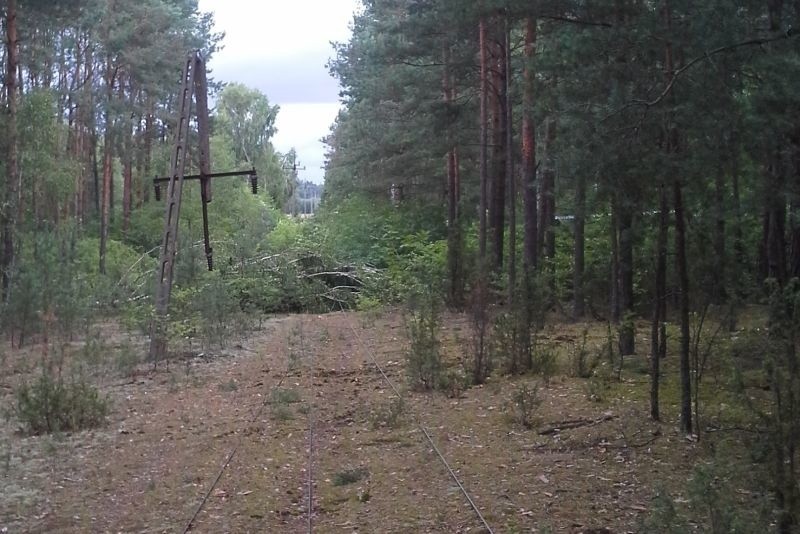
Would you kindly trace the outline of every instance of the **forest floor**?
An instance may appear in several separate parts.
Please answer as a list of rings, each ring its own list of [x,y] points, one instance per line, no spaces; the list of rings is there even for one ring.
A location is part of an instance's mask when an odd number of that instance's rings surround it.
[[[591,380],[567,377],[563,369],[539,389],[540,402],[530,430],[509,421],[510,398],[521,386],[541,381],[533,376],[491,378],[487,384],[459,391],[422,393],[404,390],[405,403],[401,407],[371,359],[370,352],[396,385],[403,385],[406,330],[400,312],[378,314],[336,313],[272,318],[244,344],[212,359],[194,358],[154,371],[143,366],[126,379],[106,375],[98,384],[113,402],[107,425],[100,429],[56,436],[25,436],[13,421],[2,424],[0,437],[0,532],[183,532],[226,461],[230,460],[190,528],[192,532],[308,532],[308,480],[313,488],[311,523],[316,532],[483,532],[481,522],[425,438],[416,421],[426,428],[494,532],[639,532],[657,487],[664,487],[680,497],[700,445],[677,431],[677,399],[668,393],[676,373],[667,370],[662,425],[648,421],[646,358],[630,357],[620,380],[598,385]],[[565,355],[579,345],[588,328],[587,345],[592,350],[606,342],[606,325],[599,323],[549,325],[540,339],[558,348],[563,368]],[[443,345],[449,363],[454,366],[466,359],[470,328],[466,317],[450,315],[444,320]],[[9,406],[14,386],[25,377],[23,361],[36,358],[37,346],[20,351],[7,351],[0,377],[2,405]],[[644,338],[637,340],[639,348],[650,346]],[[314,446],[309,464],[309,439]]]

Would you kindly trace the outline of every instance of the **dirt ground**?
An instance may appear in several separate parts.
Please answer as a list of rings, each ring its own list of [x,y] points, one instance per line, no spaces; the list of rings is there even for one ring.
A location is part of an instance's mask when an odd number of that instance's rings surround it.
[[[401,314],[374,315],[333,313],[274,318],[242,345],[214,358],[196,358],[153,372],[144,367],[131,378],[104,378],[100,387],[113,401],[105,428],[59,436],[24,436],[13,421],[4,422],[0,434],[0,532],[183,532],[219,474],[219,478],[191,526],[191,532],[309,532],[309,518],[314,532],[412,533],[423,532],[484,532],[483,526],[425,438],[417,422],[426,428],[494,532],[637,532],[650,507],[654,488],[688,476],[696,444],[676,432],[676,407],[665,401],[665,423],[649,423],[644,394],[647,376],[628,372],[602,402],[595,402],[589,382],[557,373],[548,385],[541,386],[532,430],[510,423],[507,408],[513,392],[537,377],[493,378],[484,386],[445,393],[402,392],[406,400],[401,408],[370,358],[371,352],[395,384],[404,384],[403,358],[408,344]],[[466,357],[469,328],[464,317],[448,316],[443,337],[448,361],[453,365]],[[8,351],[0,381],[3,406],[8,406],[14,386],[22,377],[18,359],[35,357],[36,347],[20,352]],[[564,353],[580,339],[584,324],[549,327],[544,339]],[[590,345],[603,342],[606,327],[590,324]],[[595,421],[573,429],[555,429],[572,420]],[[311,515],[308,511],[309,480],[312,488]]]

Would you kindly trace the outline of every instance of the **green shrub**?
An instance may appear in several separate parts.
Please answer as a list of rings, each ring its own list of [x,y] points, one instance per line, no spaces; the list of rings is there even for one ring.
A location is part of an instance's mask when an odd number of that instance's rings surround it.
[[[495,365],[502,366],[503,371],[510,374],[520,373],[526,366],[528,359],[527,355],[530,345],[530,337],[526,328],[524,315],[519,309],[508,312],[504,312],[497,315],[492,322],[489,343],[489,358],[486,369],[491,372],[491,367]]]
[[[582,335],[582,339],[580,343],[573,346],[569,356],[570,372],[571,376],[579,378],[587,378],[591,377],[600,361],[598,353],[592,356],[587,349],[587,339],[588,331],[584,329]]]
[[[376,406],[369,416],[370,422],[373,429],[384,427],[395,428],[401,426],[404,421],[404,416],[406,409],[405,403],[402,397],[393,396],[389,401],[380,404]]]
[[[83,378],[75,378],[65,382],[61,377],[57,377],[47,370],[43,370],[36,380],[31,383],[23,382],[14,393],[13,415],[33,434],[80,430],[100,426],[104,421],[109,409],[108,399],[101,394]]]
[[[535,343],[533,347],[531,371],[535,374],[541,376],[545,384],[549,384],[550,380],[557,370],[557,354],[554,348],[540,343]]]
[[[284,405],[296,403],[301,401],[300,393],[296,389],[282,388],[274,388],[271,393],[271,401],[273,405]]]
[[[539,385],[536,383],[518,385],[512,393],[510,400],[506,403],[506,410],[507,416],[510,422],[526,429],[530,429],[534,426],[536,419],[536,412],[542,401],[539,395]]]
[[[360,467],[358,468],[348,469],[335,473],[332,478],[332,482],[334,486],[342,486],[355,483],[369,476],[369,472],[366,468]]]
[[[442,387],[442,375],[443,367],[441,359],[439,338],[440,318],[438,307],[432,298],[420,298],[419,302],[413,306],[417,309],[409,314],[406,320],[410,345],[406,355],[406,370],[409,386],[414,389],[425,390],[437,389]]]
[[[141,356],[131,345],[125,344],[116,351],[115,360],[115,367],[117,372],[124,377],[129,377],[133,375],[137,366],[143,361]]]
[[[402,237],[398,247],[392,249],[387,258],[388,294],[396,298],[401,298],[413,293],[422,293],[439,297],[443,296],[445,292],[447,245],[445,240],[432,241],[429,233],[424,231]]]

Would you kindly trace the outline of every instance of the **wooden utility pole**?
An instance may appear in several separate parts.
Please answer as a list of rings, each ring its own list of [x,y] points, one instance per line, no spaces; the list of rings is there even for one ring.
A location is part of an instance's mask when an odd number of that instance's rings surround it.
[[[216,177],[249,175],[253,193],[257,193],[257,178],[255,170],[218,173],[210,173],[209,121],[207,99],[207,84],[205,62],[199,51],[189,53],[183,68],[182,86],[179,96],[179,111],[169,177],[154,178],[157,200],[160,195],[160,184],[167,182],[164,231],[157,270],[156,287],[154,304],[155,315],[151,324],[151,340],[149,356],[155,363],[164,357],[167,345],[166,334],[167,317],[177,250],[177,240],[183,181],[187,179],[199,179],[201,184],[201,192],[205,253],[209,270],[213,269],[212,250],[209,237],[207,205],[211,200],[210,179]],[[199,142],[199,175],[185,176],[187,143],[193,96],[196,102],[196,113]]]

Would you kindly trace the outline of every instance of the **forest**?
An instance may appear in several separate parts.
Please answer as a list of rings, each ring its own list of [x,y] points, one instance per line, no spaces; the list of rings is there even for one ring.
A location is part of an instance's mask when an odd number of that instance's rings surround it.
[[[207,531],[335,531],[345,527],[377,532],[663,532],[800,532],[800,2],[796,0],[362,0],[349,41],[333,43],[327,69],[340,85],[341,109],[328,134],[323,199],[312,217],[300,216],[313,184],[299,182],[297,153],[279,153],[272,144],[279,107],[258,89],[209,77],[212,171],[256,169],[258,189],[242,177],[218,180],[208,209],[215,270],[207,270],[199,183],[185,185],[163,358],[146,351],[155,323],[154,295],[165,208],[153,189],[153,177],[171,174],[180,68],[192,49],[211,59],[226,40],[194,0],[5,0],[2,17],[0,147],[0,416],[0,473],[9,492],[0,498],[0,526],[15,531],[196,530]],[[187,173],[199,172],[197,121],[190,128]],[[152,505],[137,513],[133,499]]]

